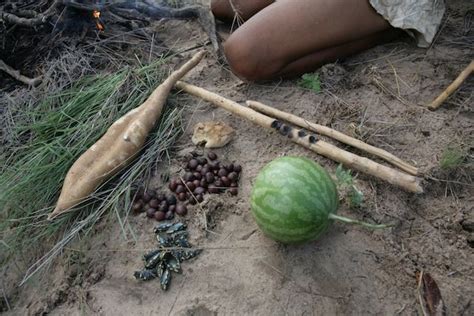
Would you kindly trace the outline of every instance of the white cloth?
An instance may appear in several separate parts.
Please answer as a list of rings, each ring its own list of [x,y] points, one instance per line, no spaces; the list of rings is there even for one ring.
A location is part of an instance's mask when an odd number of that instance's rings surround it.
[[[445,4],[443,0],[369,0],[372,7],[390,23],[393,27],[402,29],[415,38],[419,47],[428,47],[433,40],[440,26],[445,10]]]

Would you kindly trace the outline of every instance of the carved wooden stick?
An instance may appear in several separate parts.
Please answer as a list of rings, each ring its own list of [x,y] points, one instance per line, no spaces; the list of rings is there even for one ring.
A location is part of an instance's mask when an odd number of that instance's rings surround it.
[[[211,103],[239,116],[247,119],[263,127],[271,129],[277,129],[281,134],[285,135],[294,142],[303,146],[315,152],[356,170],[372,175],[411,192],[419,193],[423,192],[419,178],[413,176],[397,170],[384,166],[369,159],[361,157],[343,150],[335,146],[318,139],[315,135],[307,135],[304,131],[296,129],[284,124],[277,120],[211,92],[199,87],[178,81],[175,86],[180,89],[188,93],[201,98]]]
[[[474,59],[445,90],[430,104],[428,106],[429,109],[434,110],[441,106],[441,105],[451,94],[455,92],[474,70]]]
[[[295,115],[279,110],[256,101],[249,101],[246,102],[249,107],[270,116],[287,121],[298,126],[335,139],[341,142],[362,150],[379,157],[407,172],[413,175],[418,175],[418,169],[390,153],[382,149],[373,146],[335,130],[325,126],[313,123]]]

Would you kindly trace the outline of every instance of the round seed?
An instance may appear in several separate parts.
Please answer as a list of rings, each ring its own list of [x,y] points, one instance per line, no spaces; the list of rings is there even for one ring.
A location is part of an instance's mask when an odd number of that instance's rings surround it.
[[[208,186],[208,181],[207,183],[206,179],[201,179],[199,187],[200,186],[204,188],[207,188]]]
[[[204,165],[208,162],[206,158],[202,157],[198,157],[200,158],[197,158],[198,164]]]
[[[198,165],[195,170],[198,172],[201,172],[202,168],[202,166],[200,165]]]
[[[201,171],[201,175],[205,175],[212,170],[208,167],[203,167]]]
[[[194,180],[194,176],[193,173],[189,172],[186,172],[183,177],[184,180],[187,181],[192,181]]]
[[[200,203],[203,202],[204,199],[202,194],[200,194],[196,196],[197,203],[198,202]]]
[[[230,187],[238,187],[238,184],[236,182],[232,182],[230,185]]]
[[[144,192],[143,197],[144,198],[142,198],[145,203],[148,203],[152,198],[152,197],[148,192]]]
[[[187,182],[186,185],[189,191],[192,191],[190,192],[194,191],[194,190],[196,187],[193,182]]]
[[[194,195],[204,194],[206,190],[206,189],[202,187],[198,187],[194,190],[193,194],[194,192]]]
[[[152,208],[148,208],[146,212],[147,217],[152,218],[154,217],[154,213],[156,212],[156,209]]]
[[[212,160],[212,161],[217,159],[217,154],[216,154],[213,152],[209,152],[208,155],[207,155],[210,160]]]
[[[226,166],[227,171],[230,172],[234,171],[234,165],[235,164],[231,163],[230,164]]]
[[[219,179],[217,179],[214,183],[217,188],[223,187],[222,181]]]
[[[168,219],[173,219],[174,217],[174,213],[170,211],[167,211],[165,214],[165,219],[170,220]]]
[[[156,197],[156,199],[160,201],[160,202],[166,199],[165,195],[161,193],[158,193]]]
[[[236,173],[240,173],[242,170],[242,169],[241,165],[234,165],[234,168],[233,168]]]
[[[201,173],[199,172],[194,172],[193,175],[195,179],[200,180],[202,177]]]
[[[174,192],[176,191],[178,184],[177,180],[176,179],[172,179],[168,186],[171,191]]]
[[[185,192],[182,192],[178,194],[178,200],[183,201],[185,201],[187,197],[187,196]]]
[[[209,172],[207,173],[206,174],[205,178],[208,183],[210,183],[214,182],[215,178],[213,174],[214,173]]]
[[[182,204],[178,204],[176,207],[176,214],[180,215],[181,216],[185,216],[187,214],[187,210],[186,206]]]
[[[200,186],[201,181],[196,179],[196,180],[193,181],[194,186],[196,187]]]
[[[170,205],[168,209],[169,211],[174,212],[175,212],[176,206],[177,205]]]
[[[221,177],[226,176],[228,175],[228,171],[224,168],[221,168],[218,172],[218,176]]]
[[[228,176],[228,178],[232,181],[236,181],[238,178],[238,174],[234,171],[232,172],[230,172]]]
[[[233,187],[229,189],[230,194],[234,196],[238,194],[238,189],[235,187]]]
[[[158,211],[154,213],[154,217],[157,221],[161,221],[165,219],[165,212],[159,211]]]
[[[194,205],[197,203],[196,199],[194,197],[190,197],[189,202],[189,204]]]
[[[166,196],[166,200],[167,204],[171,206],[171,205],[175,205],[177,202],[177,200],[175,196],[171,194],[170,194]]]
[[[230,186],[231,182],[228,177],[224,177],[226,176],[220,178],[220,179],[224,187],[226,187]]]
[[[178,185],[176,190],[175,192],[179,194],[180,194],[186,191],[185,187],[182,185]]]
[[[188,162],[187,166],[189,169],[194,170],[198,165],[199,164],[197,159],[192,159]]]
[[[157,199],[154,198],[150,200],[149,203],[150,207],[154,208],[158,208],[159,204],[160,206],[160,201]]]

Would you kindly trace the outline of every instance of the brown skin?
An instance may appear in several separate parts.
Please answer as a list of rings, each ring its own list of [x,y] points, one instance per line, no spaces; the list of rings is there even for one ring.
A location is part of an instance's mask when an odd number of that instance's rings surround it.
[[[225,54],[232,70],[236,75],[245,80],[254,81],[295,76],[307,72],[313,71],[322,65],[367,49],[394,36],[394,30],[385,19],[372,8],[367,0],[280,0],[276,1],[266,0],[232,0],[233,6],[246,22],[235,31],[227,40],[224,45]],[[211,5],[214,15],[219,19],[226,21],[232,20],[236,14],[228,0],[213,0]]]

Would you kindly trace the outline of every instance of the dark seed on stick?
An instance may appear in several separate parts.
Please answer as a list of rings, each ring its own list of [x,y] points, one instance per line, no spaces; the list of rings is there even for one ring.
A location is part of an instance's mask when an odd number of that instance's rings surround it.
[[[241,165],[234,165],[234,172],[240,173],[242,170],[242,169]]]
[[[193,182],[187,182],[186,185],[189,191],[192,191],[190,192],[194,191],[194,190],[196,187]]]
[[[161,221],[165,219],[165,212],[159,211],[158,211],[154,213],[154,217],[157,221]]]
[[[187,197],[187,196],[185,192],[182,192],[178,194],[178,200],[183,201],[185,201]]]
[[[189,169],[194,170],[198,165],[199,164],[197,159],[192,159],[188,162],[187,166]]]
[[[154,213],[156,212],[156,209],[152,208],[148,208],[146,212],[147,217],[152,218],[154,217]]]
[[[194,190],[193,194],[194,192],[194,195],[204,194],[206,191],[206,189],[202,187],[198,187]]]
[[[186,206],[182,204],[178,204],[176,207],[176,214],[180,215],[181,216],[185,216],[187,213],[187,208]]]
[[[238,194],[238,189],[235,187],[233,187],[229,189],[230,194],[234,196]]]
[[[207,155],[210,160],[214,160],[217,159],[217,154],[216,154],[213,152],[209,152],[208,155]]]
[[[224,176],[220,178],[222,183],[224,187],[226,187],[230,186],[231,181],[230,181],[228,177]]]
[[[285,136],[291,131],[291,127],[285,124],[282,124],[279,129],[279,133],[284,136]]]
[[[316,136],[312,135],[310,136],[309,137],[309,141],[311,144],[315,144],[317,141],[317,140]]]
[[[189,172],[186,172],[183,177],[184,180],[187,181],[192,181],[194,180],[194,176],[193,173]]]
[[[235,172],[231,172],[230,174],[229,172],[228,178],[232,181],[236,181],[238,178],[238,174]]]
[[[280,121],[276,120],[275,120],[271,123],[271,127],[275,129],[280,129],[280,128],[282,124]]]
[[[214,173],[209,172],[207,173],[206,174],[205,178],[207,182],[207,183],[211,183],[214,182],[215,178],[213,174]]]
[[[305,131],[303,130],[299,130],[298,132],[298,136],[301,137],[305,137],[307,135]]]
[[[175,196],[171,194],[170,194],[166,196],[166,201],[168,205],[175,205],[177,202],[177,200]]]
[[[179,194],[182,193],[186,191],[185,187],[182,185],[178,185],[176,190],[175,192]]]
[[[150,207],[154,208],[158,208],[159,204],[160,206],[160,201],[156,199],[154,199],[154,198],[150,200],[149,203]]]
[[[218,176],[221,177],[226,176],[228,175],[228,171],[226,169],[222,168],[218,171]]]
[[[170,220],[168,219],[173,219],[174,217],[174,213],[170,211],[167,211],[165,214],[165,219]]]

